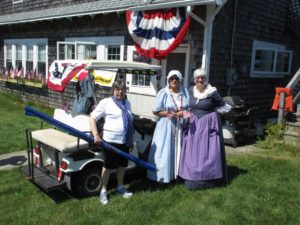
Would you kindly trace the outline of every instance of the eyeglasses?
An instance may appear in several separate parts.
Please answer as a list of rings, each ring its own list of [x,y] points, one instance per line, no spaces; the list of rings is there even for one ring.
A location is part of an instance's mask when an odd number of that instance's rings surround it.
[[[203,76],[199,76],[197,77],[196,78],[196,79],[200,79],[204,80],[206,78]]]
[[[178,81],[179,81],[179,79],[176,75],[176,77],[172,77],[168,79],[171,81],[175,80]]]

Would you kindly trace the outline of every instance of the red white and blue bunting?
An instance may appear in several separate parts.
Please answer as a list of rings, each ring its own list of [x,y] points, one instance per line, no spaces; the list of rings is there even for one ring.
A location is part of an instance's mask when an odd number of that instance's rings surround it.
[[[135,46],[139,54],[145,57],[150,58],[163,59],[179,45],[183,40],[188,30],[190,22],[190,16],[186,16],[185,8],[173,8],[166,11],[161,10],[145,11],[144,12],[136,11],[135,12],[127,11],[127,24],[129,32],[135,42]]]
[[[63,92],[65,88],[75,75],[81,72],[85,68],[86,64],[85,62],[77,61],[61,60],[57,60],[52,63],[49,69],[47,84],[49,88],[55,91]]]

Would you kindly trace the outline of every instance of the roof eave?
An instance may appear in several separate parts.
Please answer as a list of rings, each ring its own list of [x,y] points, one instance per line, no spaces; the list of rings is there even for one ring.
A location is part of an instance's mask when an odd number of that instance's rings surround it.
[[[224,0],[187,0],[185,1],[181,1],[180,3],[177,1],[173,1],[162,3],[150,3],[140,6],[138,6],[130,7],[129,10],[134,11],[138,11],[151,10],[167,8],[178,7],[194,6],[198,5],[202,5],[215,4],[220,5],[224,4]]]

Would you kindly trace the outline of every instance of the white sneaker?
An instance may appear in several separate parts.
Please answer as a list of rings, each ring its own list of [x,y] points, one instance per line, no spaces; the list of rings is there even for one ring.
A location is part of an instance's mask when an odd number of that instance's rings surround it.
[[[122,188],[117,188],[117,192],[116,190],[117,195],[119,195],[125,198],[129,198],[132,197],[133,193],[128,191],[125,187],[120,187]]]
[[[100,196],[99,196],[101,204],[103,205],[107,205],[108,203],[107,192],[100,193]]]

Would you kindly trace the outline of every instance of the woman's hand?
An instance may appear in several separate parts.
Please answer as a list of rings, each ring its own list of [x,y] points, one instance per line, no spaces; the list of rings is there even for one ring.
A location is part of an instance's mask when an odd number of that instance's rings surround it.
[[[94,136],[94,142],[95,144],[99,144],[102,140],[102,138],[98,135],[100,134],[98,134]]]
[[[178,118],[184,117],[183,116],[183,111],[179,111],[174,114],[175,116],[173,117]]]

